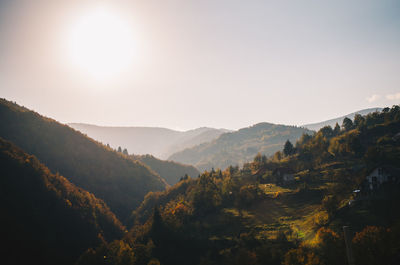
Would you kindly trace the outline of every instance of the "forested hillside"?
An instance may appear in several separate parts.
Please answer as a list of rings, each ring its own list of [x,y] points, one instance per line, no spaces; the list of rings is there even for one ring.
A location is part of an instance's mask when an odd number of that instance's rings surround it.
[[[10,141],[14,143],[28,153],[34,155],[53,172],[59,172],[74,184],[91,192],[97,197],[103,199],[120,220],[124,220],[129,216],[130,212],[138,206],[147,192],[152,191],[163,190],[166,185],[165,181],[151,171],[144,165],[110,149],[67,126],[45,117],[9,101],[0,99],[0,119],[4,126],[0,126],[0,137]]]
[[[301,127],[304,127],[311,130],[315,130],[317,131],[322,128],[326,126],[331,126],[331,127],[335,126],[336,123],[341,123],[346,117],[350,119],[354,119],[355,115],[359,114],[360,115],[366,115],[373,112],[380,111],[383,109],[381,108],[368,108],[370,109],[365,109],[361,110],[348,114],[347,115],[320,122],[309,124],[302,125]]]
[[[98,199],[92,194],[70,183],[67,179],[60,175],[51,173],[49,169],[39,162],[35,156],[29,155],[11,143],[0,138],[0,167],[1,171],[0,184],[0,232],[3,243],[0,251],[2,264],[73,264],[77,257],[88,248],[97,246],[106,241],[110,242],[121,237],[124,229],[119,221],[102,200]]]
[[[260,123],[250,127],[241,129],[237,131],[223,134],[216,140],[193,147],[171,155],[168,159],[186,164],[190,164],[196,166],[200,171],[207,170],[211,170],[211,168],[225,168],[231,165],[239,165],[252,160],[257,153],[261,153],[268,156],[281,149],[286,140],[295,141],[300,138],[303,133],[312,134],[313,132],[307,129],[291,126],[279,125],[267,123]]]
[[[399,173],[400,149],[400,106],[395,106],[366,116],[356,115],[354,120],[344,119],[342,126],[325,127],[312,136],[305,134],[293,145],[288,141],[282,151],[276,152],[271,159],[258,153],[251,163],[247,163],[241,168],[229,166],[226,170],[205,172],[197,179],[186,178],[165,191],[149,193],[139,208],[134,211],[132,217],[137,223],[122,240],[110,246],[103,246],[85,253],[78,264],[105,264],[101,257],[109,254],[113,260],[135,256],[130,264],[212,264],[274,264],[278,265],[307,264],[347,264],[342,226],[347,224],[353,232],[351,236],[356,265],[398,264],[400,249],[400,214],[397,209],[400,202],[400,177]],[[367,176],[373,169],[384,166],[392,169],[394,175],[378,188],[371,190],[365,183]],[[126,250],[121,256],[114,248]]]
[[[186,175],[193,177],[197,177],[200,173],[197,169],[192,166],[188,165],[181,164],[173,161],[166,161],[158,159],[151,155],[131,155],[132,159],[138,160],[147,165],[153,170],[161,176],[169,185],[173,185],[177,183],[180,179]]]

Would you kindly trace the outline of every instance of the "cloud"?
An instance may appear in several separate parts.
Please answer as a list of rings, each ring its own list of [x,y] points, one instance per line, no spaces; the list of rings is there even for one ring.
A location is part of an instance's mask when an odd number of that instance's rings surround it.
[[[382,96],[375,94],[371,96],[366,98],[367,101],[371,103],[376,101]]]
[[[391,100],[399,100],[400,98],[400,92],[394,94],[390,94],[386,95],[386,99]]]

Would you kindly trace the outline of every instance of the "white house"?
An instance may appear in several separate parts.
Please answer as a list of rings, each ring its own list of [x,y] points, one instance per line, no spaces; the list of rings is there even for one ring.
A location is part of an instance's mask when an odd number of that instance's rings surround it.
[[[391,182],[395,182],[398,181],[399,173],[399,169],[391,167],[382,166],[382,167],[375,168],[371,173],[366,176],[366,181],[369,189],[371,190],[375,190],[379,188],[383,183]]]
[[[284,182],[289,182],[294,181],[294,171],[289,168],[282,167],[274,170],[273,174],[277,176]]]
[[[283,181],[287,182],[294,181],[294,175],[291,173],[284,173],[283,176]]]

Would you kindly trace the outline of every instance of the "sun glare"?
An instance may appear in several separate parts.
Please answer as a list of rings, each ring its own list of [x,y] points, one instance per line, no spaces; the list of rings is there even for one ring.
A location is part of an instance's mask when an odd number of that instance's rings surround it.
[[[136,50],[132,29],[129,22],[124,20],[122,16],[110,9],[103,6],[100,6],[92,10],[81,15],[70,27],[67,41],[68,57],[72,62],[80,71],[84,71],[97,80],[104,80],[109,79],[128,69],[133,62]]]

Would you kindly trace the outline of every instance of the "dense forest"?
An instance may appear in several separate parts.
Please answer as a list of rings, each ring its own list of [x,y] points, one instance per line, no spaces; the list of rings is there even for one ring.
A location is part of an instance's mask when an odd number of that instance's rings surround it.
[[[279,125],[268,123],[260,123],[250,127],[241,129],[237,131],[223,134],[215,140],[189,148],[171,155],[168,159],[186,164],[190,164],[196,166],[200,171],[209,170],[213,168],[225,168],[231,165],[239,165],[252,160],[255,155],[260,152],[266,155],[270,155],[281,149],[286,140],[295,141],[302,136],[303,133],[312,134],[313,132],[307,129],[293,126]]]
[[[122,237],[124,228],[119,221],[102,200],[98,199],[92,194],[74,185],[62,176],[52,173],[49,169],[39,162],[35,156],[29,155],[11,143],[0,138],[0,166],[1,170],[0,187],[0,205],[1,211],[0,228],[3,245],[0,252],[2,264],[32,264],[33,260],[40,261],[40,264],[72,264],[85,249]]]
[[[369,109],[365,109],[361,110],[336,118],[320,122],[309,124],[302,125],[301,127],[304,127],[308,129],[317,131],[326,126],[330,126],[333,127],[337,124],[335,123],[340,123],[345,119],[343,118],[348,118],[353,120],[354,118],[357,114],[362,115],[366,115],[370,113],[378,111],[382,111],[382,108],[367,108]]]
[[[161,176],[169,185],[173,185],[177,183],[180,179],[186,175],[193,177],[197,177],[200,173],[196,168],[190,165],[186,165],[172,161],[167,161],[158,159],[151,155],[131,155],[132,159],[138,160],[147,165],[153,170]]]
[[[163,190],[167,185],[165,181],[143,164],[113,150],[91,139],[69,127],[52,120],[4,99],[0,99],[0,119],[3,125],[0,129],[0,137],[12,142],[29,154],[34,155],[53,172],[61,174],[74,184],[87,190],[99,198],[103,199],[121,221],[125,221],[129,216],[131,211],[139,205],[146,193],[150,191]]]
[[[356,265],[398,264],[400,249],[400,214],[397,207],[400,202],[400,191],[398,169],[400,158],[400,106],[395,106],[364,116],[356,115],[354,120],[344,119],[342,126],[324,127],[312,136],[305,134],[294,144],[287,140],[281,151],[268,158],[261,154],[255,156],[253,162],[244,164],[242,168],[231,166],[223,170],[218,169],[202,173],[199,178],[187,177],[165,191],[148,193],[142,203],[132,214],[133,225],[128,234],[121,240],[90,249],[80,257],[78,264],[272,264],[347,264],[347,259],[342,227],[347,225],[351,230],[350,240]],[[381,167],[393,169],[393,178],[373,190],[366,184],[366,176],[375,169]]]

